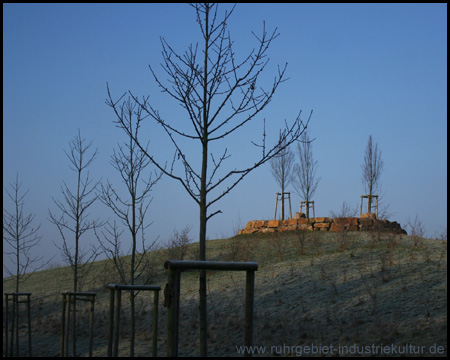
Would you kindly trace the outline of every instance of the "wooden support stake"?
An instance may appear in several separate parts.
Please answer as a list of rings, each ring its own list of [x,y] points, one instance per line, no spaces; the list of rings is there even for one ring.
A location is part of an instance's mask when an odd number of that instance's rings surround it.
[[[279,193],[277,191],[276,196],[276,202],[275,209],[274,220],[276,220],[277,207],[278,201],[278,197]]]
[[[253,323],[254,301],[254,287],[255,271],[246,271],[246,298],[245,321],[245,344],[247,350],[253,345]],[[250,358],[252,355],[250,352],[246,351],[245,356]]]
[[[204,271],[208,270],[237,271],[247,271],[246,286],[245,332],[245,346],[251,346],[253,341],[253,321],[254,299],[254,273],[258,268],[257,262],[235,262],[213,261],[194,261],[170,260],[165,262],[164,266],[168,270],[168,281],[165,291],[165,304],[168,308],[167,357],[176,357],[178,354],[178,337],[180,293],[180,279],[182,270],[199,270]],[[246,356],[251,356],[251,353],[246,353]]]

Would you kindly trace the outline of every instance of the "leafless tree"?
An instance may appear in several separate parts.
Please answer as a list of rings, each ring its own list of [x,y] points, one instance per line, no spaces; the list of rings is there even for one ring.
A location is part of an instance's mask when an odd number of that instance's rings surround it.
[[[35,215],[24,213],[24,200],[29,191],[21,194],[20,188],[22,184],[19,182],[19,178],[17,173],[15,183],[10,183],[11,191],[6,190],[8,196],[13,203],[13,210],[9,211],[3,208],[3,237],[4,243],[12,250],[3,250],[4,255],[8,255],[10,260],[15,266],[15,271],[9,269],[4,265],[6,273],[15,279],[15,292],[19,292],[20,283],[24,281],[34,272],[44,267],[50,260],[38,266],[35,265],[43,260],[43,256],[33,256],[32,249],[39,244],[41,238],[38,234],[41,225],[33,226]]]
[[[101,185],[101,193],[99,198],[120,220],[123,226],[128,230],[131,237],[130,262],[125,261],[121,248],[121,242],[120,238],[123,231],[120,231],[115,221],[112,225],[108,222],[101,236],[95,232],[103,250],[109,259],[114,263],[123,284],[133,285],[138,281],[143,284],[149,284],[152,272],[147,270],[151,265],[146,254],[154,248],[157,238],[151,242],[146,241],[145,230],[152,224],[144,222],[151,202],[149,198],[152,189],[163,174],[155,174],[152,180],[152,173],[147,180],[143,180],[143,172],[151,162],[138,147],[130,135],[123,146],[119,144],[117,153],[115,149],[111,159],[111,164],[120,174],[122,181],[125,185],[127,197],[121,196],[114,186],[108,180],[106,185]],[[142,109],[129,98],[120,106],[121,118],[126,121],[129,133],[137,137],[139,130],[139,124],[142,117]],[[134,357],[135,329],[135,298],[138,293],[130,289],[131,332],[130,337],[130,356]],[[140,239],[140,248],[137,246]]]
[[[364,162],[362,165],[363,174],[362,179],[364,190],[368,196],[368,212],[371,212],[372,206],[372,200],[371,196],[376,194],[380,189],[380,179],[384,164],[381,155],[381,150],[378,149],[378,144],[372,140],[372,135],[369,135],[367,146],[365,151]]]
[[[284,149],[280,151],[278,155],[272,158],[270,162],[272,175],[273,175],[278,185],[281,189],[281,220],[284,220],[284,198],[285,190],[292,180],[293,179],[293,175],[292,171],[294,166],[294,155],[290,149],[290,148],[284,146],[284,142],[279,144]]]
[[[100,224],[98,220],[90,220],[87,211],[92,204],[97,200],[95,190],[98,183],[94,183],[89,177],[89,171],[84,178],[84,173],[87,168],[95,160],[97,153],[96,149],[92,155],[87,154],[93,142],[85,145],[85,139],[81,138],[80,129],[75,137],[69,144],[70,152],[64,151],[70,162],[69,168],[76,173],[77,182],[75,191],[70,189],[64,181],[61,190],[63,197],[63,201],[52,199],[59,210],[60,216],[56,215],[49,209],[49,220],[56,225],[60,233],[62,240],[62,245],[54,244],[60,249],[63,258],[71,267],[74,273],[73,284],[73,291],[80,291],[80,280],[84,276],[81,272],[90,268],[89,264],[97,257],[98,253],[94,247],[91,251],[82,250],[80,246],[80,239],[85,232],[92,229]],[[69,234],[73,234],[74,248],[70,244],[70,239]]]
[[[85,171],[92,163],[95,159],[97,154],[97,148],[92,155],[87,154],[93,142],[86,144],[84,139],[81,136],[80,129],[75,137],[69,144],[69,152],[64,151],[70,162],[69,168],[75,172],[77,180],[76,183],[76,190],[71,190],[64,181],[61,190],[64,201],[52,199],[60,212],[60,216],[55,215],[49,208],[49,220],[57,227],[62,239],[62,246],[54,242],[55,246],[60,250],[64,261],[70,265],[73,271],[73,292],[81,291],[81,287],[82,281],[88,272],[99,253],[97,248],[93,246],[90,251],[85,250],[81,248],[80,243],[81,238],[85,232],[102,225],[99,220],[94,220],[90,219],[90,214],[86,212],[97,199],[95,192],[98,182],[94,183],[89,177],[89,172],[84,176]],[[73,306],[72,338],[73,356],[76,356],[76,301]],[[74,240],[74,249],[69,243]]]
[[[150,66],[153,77],[160,88],[185,109],[191,130],[177,119],[167,120],[150,103],[148,97],[140,99],[132,94],[133,99],[142,107],[143,111],[161,127],[174,147],[174,156],[170,167],[166,167],[165,161],[146,151],[140,140],[133,138],[152,163],[167,175],[181,184],[192,199],[199,205],[200,215],[200,228],[199,239],[201,260],[206,260],[206,237],[207,221],[222,211],[208,211],[252,171],[267,162],[299,138],[309,121],[305,123],[300,119],[301,111],[291,125],[286,124],[279,140],[271,147],[266,146],[265,127],[263,133],[262,142],[258,145],[262,155],[254,162],[239,169],[223,171],[223,165],[230,156],[226,147],[217,158],[211,151],[214,142],[218,147],[231,135],[254,119],[270,102],[279,85],[285,80],[286,65],[278,69],[278,73],[269,89],[265,90],[260,86],[259,82],[268,62],[267,52],[273,40],[279,36],[276,29],[271,33],[267,32],[264,24],[261,36],[254,35],[257,41],[257,46],[242,62],[237,59],[227,27],[228,21],[234,9],[226,12],[221,20],[218,15],[218,4],[193,4],[201,33],[203,44],[190,45],[187,51],[182,55],[175,52],[165,39],[161,38],[163,59],[162,68],[169,77],[165,83]],[[206,288],[206,271],[200,271],[200,354],[205,357],[207,353]],[[113,100],[108,86],[108,97],[107,104],[112,107],[118,116],[117,125],[129,133],[117,105],[120,100]],[[199,156],[191,158],[187,150],[193,146],[184,147],[185,140],[199,141],[201,148]],[[200,168],[196,170],[199,159]],[[179,164],[182,171],[177,171]]]
[[[297,145],[299,163],[295,165],[294,170],[295,177],[294,186],[296,193],[306,201],[306,218],[309,218],[309,201],[312,201],[312,197],[316,190],[321,177],[316,178],[316,174],[318,161],[313,159],[312,146],[312,142],[306,131],[301,135],[300,141]]]

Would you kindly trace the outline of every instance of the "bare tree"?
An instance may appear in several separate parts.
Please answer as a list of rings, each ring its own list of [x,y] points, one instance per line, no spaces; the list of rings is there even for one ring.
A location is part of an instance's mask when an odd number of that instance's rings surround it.
[[[285,147],[279,153],[278,155],[272,158],[270,162],[272,175],[273,175],[278,185],[281,189],[281,220],[284,220],[284,196],[285,190],[292,180],[293,176],[292,172],[294,165],[294,155],[289,148],[284,146],[284,143],[280,143],[280,147]]]
[[[85,139],[81,138],[80,129],[75,137],[69,144],[70,152],[64,151],[70,162],[69,168],[76,173],[77,178],[75,191],[71,190],[68,185],[64,182],[61,191],[63,195],[63,201],[52,199],[60,212],[60,217],[57,216],[49,209],[49,220],[56,225],[61,236],[62,240],[62,247],[54,242],[55,246],[60,250],[64,261],[70,265],[73,271],[73,292],[81,291],[81,283],[98,255],[98,249],[93,246],[90,251],[83,250],[80,246],[80,241],[82,236],[85,232],[101,225],[98,220],[91,220],[90,216],[87,212],[90,207],[97,199],[95,192],[98,182],[94,183],[89,177],[89,171],[84,177],[84,172],[92,163],[95,159],[97,154],[97,148],[91,156],[88,152],[93,142],[85,145]],[[73,306],[72,338],[73,336],[73,356],[76,357],[76,300]],[[70,244],[71,238],[74,242],[74,249]]]
[[[44,256],[33,256],[32,249],[39,244],[41,238],[38,234],[41,225],[33,226],[35,215],[24,213],[24,200],[29,190],[22,194],[20,190],[22,184],[19,182],[19,178],[17,173],[15,183],[11,183],[11,192],[6,190],[8,196],[13,203],[13,209],[11,212],[3,208],[3,239],[12,251],[4,250],[4,254],[9,256],[10,261],[15,265],[15,271],[9,269],[4,265],[6,273],[15,279],[15,292],[19,292],[20,283],[28,278],[34,272],[44,267],[50,260],[39,266],[35,265],[42,260]],[[32,267],[33,271],[29,272]]]
[[[151,66],[150,69],[158,86],[186,110],[190,132],[183,123],[167,120],[150,103],[148,97],[140,99],[131,94],[134,100],[141,106],[145,113],[157,123],[167,135],[174,148],[174,155],[171,166],[167,168],[166,163],[147,152],[139,139],[133,138],[152,163],[167,175],[181,184],[192,199],[199,205],[200,215],[200,228],[199,239],[201,260],[206,260],[206,237],[207,221],[222,211],[207,211],[227,194],[253,170],[264,164],[299,138],[309,121],[305,123],[300,119],[301,111],[291,125],[286,124],[277,143],[271,147],[266,147],[266,137],[264,128],[262,142],[258,145],[262,154],[256,161],[240,169],[223,170],[223,165],[230,156],[226,147],[218,158],[210,153],[212,144],[224,140],[255,118],[270,102],[279,85],[285,80],[286,65],[279,69],[270,88],[266,90],[259,86],[260,77],[268,62],[267,52],[273,40],[279,36],[276,29],[269,35],[264,26],[261,36],[255,35],[257,46],[243,61],[238,61],[233,50],[233,43],[227,30],[227,22],[234,9],[225,13],[221,21],[218,17],[218,4],[193,4],[202,37],[203,45],[190,45],[187,51],[182,55],[176,53],[163,37],[161,40],[163,60],[162,67],[168,76],[168,82],[163,82]],[[200,270],[200,354],[205,357],[207,353],[206,288],[206,272]],[[107,104],[112,107],[118,116],[117,125],[129,133],[117,105],[120,100],[113,101],[109,88]],[[198,141],[201,150],[198,157],[190,158],[186,149],[193,147],[183,147],[184,140]],[[200,159],[200,169],[195,168]],[[177,171],[179,165],[182,171]],[[208,166],[212,164],[212,171]]]
[[[299,163],[295,165],[294,170],[295,177],[294,186],[296,193],[306,201],[306,218],[309,218],[309,200],[310,202],[316,190],[321,177],[316,178],[316,174],[318,161],[313,158],[312,147],[312,143],[306,131],[301,135],[300,141],[297,145]]]
[[[381,150],[378,149],[378,144],[373,142],[372,135],[369,135],[367,146],[365,151],[364,162],[362,165],[363,174],[362,179],[364,190],[368,196],[368,212],[371,212],[372,206],[372,195],[375,195],[380,189],[380,179],[384,164],[381,158]]]
[[[147,271],[150,265],[146,254],[154,247],[157,239],[148,244],[144,231],[152,224],[144,222],[151,202],[148,198],[153,187],[161,177],[163,173],[156,174],[153,180],[151,173],[147,180],[142,179],[143,172],[151,162],[138,147],[132,137],[128,136],[124,146],[118,145],[118,152],[114,151],[111,160],[112,166],[119,172],[126,189],[127,198],[122,197],[109,181],[102,188],[99,198],[121,221],[131,236],[131,247],[129,253],[131,258],[129,263],[123,259],[120,237],[123,232],[119,230],[115,220],[112,226],[109,222],[102,234],[104,241],[96,234],[104,251],[109,259],[114,262],[123,284],[133,285],[138,281],[147,285],[151,280],[151,271]],[[142,109],[129,99],[121,105],[121,116],[125,120],[129,132],[137,138],[142,113]],[[134,357],[135,329],[135,298],[138,293],[130,289],[131,332],[130,337],[130,356]],[[138,243],[140,239],[140,249]]]
[[[75,137],[69,144],[70,152],[64,151],[70,162],[69,168],[77,174],[76,191],[71,190],[68,185],[64,182],[61,191],[63,195],[63,201],[52,199],[62,215],[58,217],[49,209],[49,220],[56,225],[60,233],[62,240],[62,246],[55,244],[61,251],[64,261],[70,265],[74,273],[73,284],[73,291],[80,291],[80,280],[84,275],[80,272],[97,257],[97,252],[94,248],[91,252],[84,251],[80,246],[80,239],[85,232],[99,225],[98,220],[90,220],[87,210],[97,199],[95,192],[96,187],[98,183],[92,184],[92,180],[89,177],[89,172],[83,177],[85,169],[95,160],[97,153],[96,149],[92,155],[88,156],[88,151],[92,144],[92,142],[86,145],[85,140],[81,138],[80,130]],[[74,251],[70,243],[68,234],[72,234],[74,242]]]

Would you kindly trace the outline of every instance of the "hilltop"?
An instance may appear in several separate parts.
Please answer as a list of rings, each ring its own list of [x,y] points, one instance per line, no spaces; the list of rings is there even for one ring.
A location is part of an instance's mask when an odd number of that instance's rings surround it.
[[[309,346],[320,348],[326,357],[326,346],[343,347],[348,351],[357,350],[356,346],[365,346],[364,350],[378,350],[370,346],[388,346],[396,352],[392,356],[401,356],[398,352],[408,345],[410,351],[419,351],[416,356],[447,355],[447,241],[417,238],[398,234],[351,232],[286,231],[281,233],[258,233],[207,241],[207,255],[209,260],[239,261],[257,261],[260,267],[256,273],[255,296],[254,346],[266,346],[264,355],[298,355]],[[208,276],[208,315],[209,337],[208,352],[210,356],[238,356],[237,347],[243,345],[244,325],[245,273],[232,272],[210,272]],[[66,266],[37,272],[20,290],[32,292],[33,356],[59,356],[61,305],[61,292],[71,288],[71,272]],[[113,269],[106,260],[95,263],[83,286],[83,291],[96,291],[94,356],[106,356],[109,294],[105,284],[118,282]],[[193,272],[185,272],[181,280],[180,329],[179,353],[183,356],[195,356],[199,354],[198,317],[198,275]],[[136,356],[151,356],[151,330],[153,295],[142,293],[137,297],[137,321]],[[164,287],[167,280],[167,273],[163,266],[169,250],[159,250],[149,254],[153,264],[153,283]],[[159,314],[158,356],[166,356],[166,343],[167,309],[163,307],[163,296],[161,292]],[[80,304],[78,317],[86,325],[80,326],[77,345],[81,355],[87,356],[87,324],[88,306]],[[128,295],[122,299],[123,313],[120,356],[128,356]],[[195,259],[198,252],[198,243],[189,244],[187,259]],[[26,355],[26,328],[21,330],[21,355]],[[3,279],[3,292],[12,291],[13,285],[11,279]],[[429,354],[434,345],[446,347],[442,354]],[[375,354],[368,352],[354,356],[371,356]]]

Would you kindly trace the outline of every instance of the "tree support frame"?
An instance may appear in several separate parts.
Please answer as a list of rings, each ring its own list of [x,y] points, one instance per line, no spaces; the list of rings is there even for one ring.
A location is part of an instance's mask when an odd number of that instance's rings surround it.
[[[247,349],[253,344],[253,324],[254,302],[254,286],[255,272],[258,268],[257,262],[234,262],[212,261],[194,261],[170,260],[165,262],[164,267],[169,270],[168,279],[165,291],[165,305],[168,309],[167,357],[178,357],[179,321],[180,289],[181,271],[193,270],[234,271],[246,271],[245,329],[245,334],[244,338]],[[245,356],[249,357],[253,355],[246,351]]]

